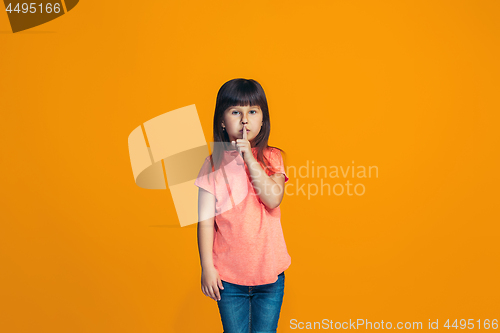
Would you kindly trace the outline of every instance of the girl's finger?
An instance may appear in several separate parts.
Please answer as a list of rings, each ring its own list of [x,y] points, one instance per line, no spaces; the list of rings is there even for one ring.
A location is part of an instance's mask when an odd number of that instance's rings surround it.
[[[208,287],[210,296],[212,299],[215,299],[215,296],[211,286]]]
[[[246,124],[244,124],[243,129],[243,139],[246,140],[247,140],[247,135]]]
[[[217,295],[218,291],[217,287],[213,287],[212,285],[212,289],[213,293],[212,291],[213,297],[213,299],[217,301],[218,297]]]
[[[220,300],[220,292],[217,286],[215,288],[214,286],[215,296],[216,298],[215,299],[216,301]]]

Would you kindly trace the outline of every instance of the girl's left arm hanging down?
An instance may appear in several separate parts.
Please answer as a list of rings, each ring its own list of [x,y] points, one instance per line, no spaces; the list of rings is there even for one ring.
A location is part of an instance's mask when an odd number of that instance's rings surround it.
[[[250,174],[252,180],[251,181],[255,189],[256,193],[264,204],[271,209],[273,209],[279,206],[283,198],[284,192],[285,176],[281,173],[276,173],[270,176],[268,176],[256,159],[253,156],[248,158],[247,164]]]

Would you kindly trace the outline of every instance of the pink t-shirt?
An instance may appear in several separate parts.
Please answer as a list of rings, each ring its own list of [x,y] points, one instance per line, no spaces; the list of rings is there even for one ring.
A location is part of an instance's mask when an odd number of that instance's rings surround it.
[[[253,286],[277,282],[277,276],[291,265],[291,258],[287,251],[280,219],[281,215],[280,206],[270,209],[262,203],[251,182],[251,177],[248,167],[241,156],[237,151],[225,151],[222,167],[213,174],[209,155],[206,159],[194,184],[213,194],[216,198],[213,252],[213,261],[221,279],[231,283],[248,286]],[[269,148],[264,151],[270,165],[267,169],[262,162],[260,164],[267,174],[284,173],[286,183],[288,179],[285,173],[281,153],[278,149]],[[255,146],[251,151],[257,160],[257,149]],[[209,170],[209,176],[207,180],[207,170]]]

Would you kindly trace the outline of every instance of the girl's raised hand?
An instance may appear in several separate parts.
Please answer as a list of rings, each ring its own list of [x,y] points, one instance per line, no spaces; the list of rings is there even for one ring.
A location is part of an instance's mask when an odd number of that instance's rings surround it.
[[[217,301],[221,299],[220,294],[219,288],[224,289],[222,282],[219,276],[218,272],[215,267],[211,267],[207,269],[202,269],[201,285],[202,291],[206,296],[211,298]]]
[[[254,158],[252,153],[251,150],[251,145],[247,138],[247,135],[246,124],[244,124],[243,129],[243,138],[241,139],[237,139],[236,142],[232,141],[233,146],[236,146],[238,150],[242,156],[244,160],[248,164],[252,158]]]

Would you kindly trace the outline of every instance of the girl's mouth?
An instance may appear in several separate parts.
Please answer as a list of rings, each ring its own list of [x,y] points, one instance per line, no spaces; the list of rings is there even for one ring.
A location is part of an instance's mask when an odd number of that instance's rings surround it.
[[[247,129],[247,132],[251,131]],[[238,131],[241,132],[243,132],[243,130]]]

